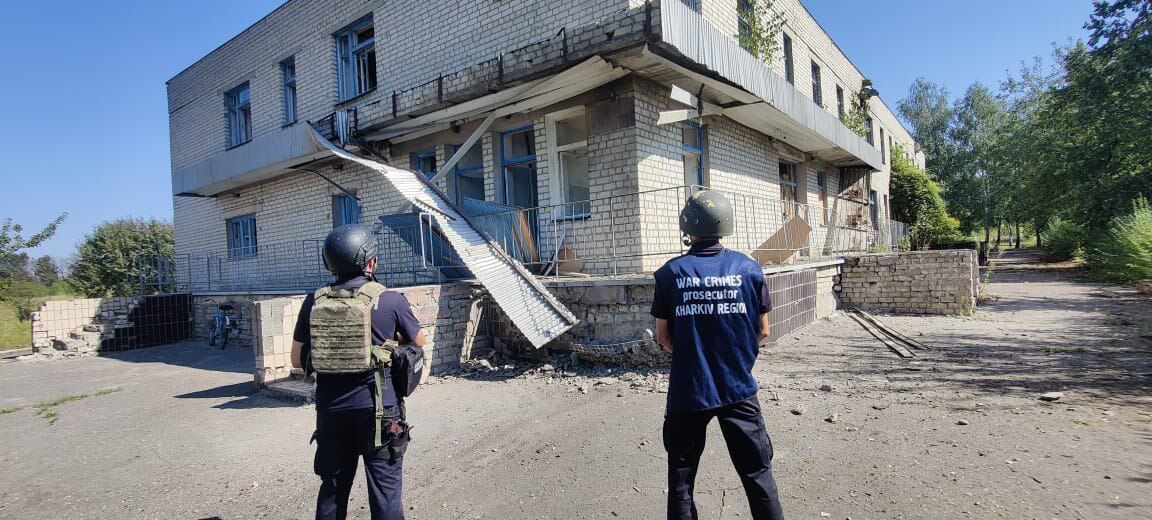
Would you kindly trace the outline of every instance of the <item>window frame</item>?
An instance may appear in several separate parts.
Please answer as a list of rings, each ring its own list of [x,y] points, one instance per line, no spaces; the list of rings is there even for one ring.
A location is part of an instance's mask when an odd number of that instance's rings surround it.
[[[875,136],[874,134],[875,130],[874,126],[874,122],[870,114],[865,116],[865,120],[866,132],[865,138],[867,143],[875,147]]]
[[[252,119],[250,83],[246,81],[225,92],[226,118],[227,123],[226,148],[230,149],[244,144],[252,140]],[[242,103],[240,93],[244,93],[244,100]]]
[[[882,157],[882,164],[887,164],[888,162],[886,141],[885,132],[882,126],[879,129],[879,135],[880,149]]]
[[[333,228],[339,227],[343,225],[354,224],[358,224],[362,213],[362,209],[358,200],[350,194],[344,193],[341,193],[332,195],[333,209],[332,213],[333,221]],[[349,218],[349,209],[354,218]]]
[[[679,127],[681,134],[681,154],[684,161],[684,177],[685,185],[691,187],[708,187],[710,183],[707,173],[704,167],[705,134],[703,125],[698,122],[689,120],[684,120]],[[693,147],[684,142],[684,128],[695,128],[697,146]],[[693,155],[696,159],[695,175],[690,180],[686,158]]]
[[[564,205],[565,211],[554,217],[558,220],[587,218],[591,216],[591,172],[588,170],[589,190],[588,198],[580,200],[571,200],[569,173],[564,167],[564,155],[572,153],[583,153],[587,158],[588,154],[587,114],[584,106],[578,106],[545,115],[545,130],[548,152],[548,158],[556,167],[558,181],[552,189],[552,195],[558,203]],[[585,118],[585,132],[583,140],[575,141],[565,144],[559,144],[559,124],[576,118]]]
[[[438,171],[439,165],[436,148],[433,149],[410,153],[410,164],[413,171],[423,174],[426,178],[430,179],[439,173]],[[426,172],[421,166],[421,160],[430,158],[432,159],[435,169]]]
[[[845,102],[844,91],[840,85],[836,85],[836,90],[837,102],[838,116],[840,119],[844,118],[846,114],[846,106]]]
[[[288,126],[298,122],[299,118],[298,103],[297,74],[296,69],[295,56],[292,56],[280,62],[282,94],[284,117],[283,126]]]
[[[811,73],[812,77],[811,81],[812,85],[812,93],[813,101],[819,106],[823,107],[822,80],[822,68],[815,60],[811,60]]]
[[[821,221],[822,225],[827,225],[829,220],[828,217],[828,177],[825,171],[820,170],[816,172],[816,181],[818,196],[820,200],[821,214]]]
[[[685,5],[695,12],[699,13],[701,12],[700,5],[700,0],[681,0]]]
[[[789,84],[795,86],[794,54],[793,49],[793,39],[787,34],[782,32],[782,45],[784,56],[785,78]]]
[[[737,37],[738,41],[742,41],[747,36],[751,36],[751,27],[745,18],[746,14],[754,8],[750,0],[737,0],[737,24],[738,30]]]
[[[539,184],[538,160],[539,156],[535,149],[535,128],[532,123],[498,133],[500,148],[500,176],[501,190],[504,204],[511,205],[508,188],[508,167],[532,164],[534,173],[534,183]],[[529,133],[533,146],[533,153],[529,155],[512,157],[506,155],[505,137],[520,133]],[[539,206],[539,196],[537,192],[534,207]],[[538,189],[537,185],[534,189]]]
[[[476,141],[473,145],[469,152],[473,149],[478,149],[481,157],[480,164],[476,166],[472,166],[462,167],[463,157],[453,168],[453,188],[454,192],[453,196],[458,205],[462,205],[464,200],[461,194],[459,179],[461,177],[473,177],[478,174],[481,181],[481,196],[479,200],[484,200],[485,196],[484,191],[484,167],[483,146],[480,141]],[[452,145],[452,154],[455,155],[461,148],[464,143]],[[465,157],[469,154],[466,152]]]
[[[228,247],[228,259],[243,259],[256,257],[259,253],[255,213],[226,218],[226,235]]]
[[[376,72],[375,28],[373,15],[369,14],[337,32],[333,35],[335,46],[337,77],[337,93],[338,103],[342,103],[359,97],[375,90],[379,84]],[[373,29],[373,35],[371,40],[357,41],[357,35],[370,25]],[[370,75],[365,78],[361,78],[357,60],[362,53],[365,57],[365,73]],[[372,70],[368,70],[369,64]]]
[[[799,169],[799,164],[791,161],[780,159],[778,162],[778,183],[780,187],[780,199],[782,202],[784,217],[791,217],[795,216],[796,208],[800,204],[799,197],[799,185],[798,181]],[[787,170],[790,174],[791,180],[785,180],[784,174]],[[790,191],[791,195],[791,200],[785,194]]]

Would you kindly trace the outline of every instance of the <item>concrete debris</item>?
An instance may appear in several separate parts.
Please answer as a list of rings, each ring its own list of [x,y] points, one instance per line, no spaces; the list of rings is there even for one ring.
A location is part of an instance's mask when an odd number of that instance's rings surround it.
[[[956,424],[962,426],[966,426],[970,424],[969,421],[962,419],[960,420],[958,420]]]
[[[824,384],[819,387],[820,392],[821,391],[826,392],[830,392],[833,390],[832,386],[827,384]]]
[[[834,423],[838,422],[839,417],[838,414],[834,413],[825,418],[824,421],[830,423]]]
[[[1039,398],[1040,400],[1049,402],[1056,401],[1060,399],[1064,396],[1063,392],[1050,392],[1042,394]]]
[[[790,409],[790,413],[797,416],[802,415],[806,411],[804,407],[802,406],[795,406]]]

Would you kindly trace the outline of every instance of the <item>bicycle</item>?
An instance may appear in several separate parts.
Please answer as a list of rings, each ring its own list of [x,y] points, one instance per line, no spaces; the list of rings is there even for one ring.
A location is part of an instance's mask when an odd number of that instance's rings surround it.
[[[230,335],[240,327],[238,321],[233,315],[234,307],[228,303],[217,305],[217,310],[214,312],[212,326],[209,336],[209,346],[214,347],[219,343],[219,347],[222,351],[225,348]],[[216,303],[214,300],[208,299],[205,303]]]

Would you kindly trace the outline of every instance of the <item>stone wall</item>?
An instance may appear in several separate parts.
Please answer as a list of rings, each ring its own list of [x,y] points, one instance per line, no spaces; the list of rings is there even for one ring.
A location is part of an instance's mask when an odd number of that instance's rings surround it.
[[[98,350],[102,336],[112,332],[101,330],[84,331],[85,326],[94,330],[98,320],[114,325],[118,322],[126,325],[128,313],[139,303],[139,297],[114,297],[50,301],[43,303],[38,310],[31,315],[32,343],[36,352],[45,354],[54,351],[74,351],[78,353],[86,353]],[[71,349],[65,344],[72,342]]]
[[[186,295],[163,295],[60,300],[44,302],[31,317],[32,344],[36,353],[51,357],[83,355],[166,344],[184,340],[191,335],[191,298]]]
[[[561,351],[599,346],[640,342],[646,339],[649,331],[655,332],[655,322],[650,312],[654,291],[654,282],[650,274],[585,280],[547,280],[544,285],[582,321],[550,345],[550,349]],[[816,263],[814,267],[792,266],[771,268],[765,274],[773,301],[773,309],[769,315],[772,332],[769,340],[774,340],[835,312],[837,299],[832,290],[834,280],[839,274],[839,261]],[[485,322],[493,347],[504,353],[520,357],[548,356],[548,349],[535,350],[495,305],[489,305]],[[600,360],[650,363],[667,361],[664,353],[652,344],[631,346],[625,356],[612,355]]]
[[[975,310],[978,285],[978,272],[976,253],[970,250],[946,250],[867,255],[846,258],[837,289],[845,306],[901,313],[956,315],[971,315]]]
[[[486,347],[487,338],[480,334],[468,334],[478,332],[475,319],[476,307],[473,297],[474,283],[463,282],[449,285],[415,286],[396,290],[407,298],[415,315],[421,323],[425,336],[425,358],[432,373],[454,367],[474,348]],[[292,373],[290,357],[293,331],[304,295],[290,295],[257,300],[252,307],[255,364],[254,382],[259,387],[291,377]],[[475,341],[465,341],[470,336]]]

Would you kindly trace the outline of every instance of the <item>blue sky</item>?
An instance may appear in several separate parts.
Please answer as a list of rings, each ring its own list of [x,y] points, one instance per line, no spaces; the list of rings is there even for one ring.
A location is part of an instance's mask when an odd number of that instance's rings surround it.
[[[70,257],[76,244],[99,222],[125,216],[171,218],[170,173],[165,92],[165,81],[279,5],[281,0],[72,1],[52,2],[50,12],[39,2],[9,2],[0,21],[0,71],[0,112],[7,120],[0,127],[0,179],[0,219],[11,218],[29,228],[38,228],[66,210],[71,216],[54,239],[31,253]],[[923,76],[946,85],[955,96],[976,79],[994,86],[1022,60],[1051,53],[1052,43],[1083,35],[1082,25],[1091,11],[1090,0],[984,0],[944,1],[882,0],[861,3],[841,0],[806,0],[805,4],[846,53],[873,80],[885,100],[894,105],[916,77]]]

